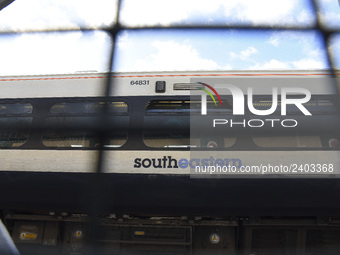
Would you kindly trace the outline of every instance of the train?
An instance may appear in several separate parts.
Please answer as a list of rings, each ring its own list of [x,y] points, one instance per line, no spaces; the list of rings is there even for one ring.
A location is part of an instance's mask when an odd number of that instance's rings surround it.
[[[274,254],[285,251],[294,254],[315,254],[313,249],[318,236],[330,236],[334,241],[340,233],[338,226],[340,211],[339,201],[340,195],[340,137],[339,72],[298,70],[294,71],[162,72],[154,73],[81,73],[73,74],[0,77],[0,160],[0,201],[2,217],[23,254],[41,254],[45,251],[69,254],[86,254],[86,240],[101,246],[103,254],[140,253],[153,250],[158,254],[163,251],[187,254]],[[273,236],[272,244],[263,240]],[[340,246],[334,243],[335,251],[339,252]],[[274,243],[282,248],[269,248]]]

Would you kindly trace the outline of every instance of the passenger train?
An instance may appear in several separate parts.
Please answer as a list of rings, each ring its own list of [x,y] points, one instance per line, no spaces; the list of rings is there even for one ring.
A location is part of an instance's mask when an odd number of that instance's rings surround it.
[[[186,168],[177,169],[163,166],[168,159],[190,158],[190,153],[211,151],[232,154],[243,159],[247,165],[256,164],[258,160],[266,164],[266,158],[273,158],[283,154],[297,164],[307,163],[318,155],[322,155],[319,164],[330,163],[338,164],[338,160],[329,160],[338,158],[339,136],[337,81],[325,72],[251,72],[205,73],[115,74],[110,77],[109,96],[104,96],[107,90],[108,74],[87,74],[26,77],[1,77],[1,113],[2,133],[0,138],[1,154],[1,171],[92,173],[97,171],[96,156],[99,148],[105,151],[104,164],[101,171],[106,173],[187,175],[191,172]],[[198,97],[192,93],[201,83],[222,86],[236,86],[247,95],[247,88],[253,88],[252,106],[261,112],[256,115],[248,110],[241,115],[231,113],[237,104],[231,95],[223,95],[224,107],[213,104],[214,97],[208,97],[208,113],[205,117],[201,112],[203,95]],[[284,117],[280,112],[281,103],[279,94],[272,95],[272,89],[303,89],[309,92],[310,99],[302,107],[313,116],[302,115],[299,104],[287,103],[287,112]],[[142,160],[148,158],[161,158],[162,163],[154,165],[157,160]],[[272,109],[272,114],[261,113]],[[298,100],[299,95],[289,95]],[[335,168],[333,175],[338,173]],[[276,109],[273,108],[276,100]]]
[[[287,219],[292,223],[292,217],[303,221],[325,217],[330,225],[340,213],[340,181],[340,115],[338,70],[332,75],[327,71],[229,71],[225,72],[100,73],[0,77],[0,183],[0,209],[12,228],[13,238],[23,245],[44,245],[45,239],[36,239],[39,231],[45,231],[49,225],[53,237],[62,230],[53,223],[60,221],[73,222],[64,226],[66,232],[75,230],[77,234],[66,246],[81,239],[82,214],[100,213],[105,221],[113,221],[121,227],[125,215],[139,218],[139,224],[133,225],[135,218],[129,218],[128,228],[134,233],[130,243],[136,245],[148,230],[136,228],[141,225],[156,234],[158,228],[144,218],[157,217],[162,220],[169,229],[170,244],[194,251],[200,240],[205,238],[204,229],[211,234],[205,246],[219,252],[224,249],[233,254],[241,245],[246,252],[254,251],[249,230],[256,236],[252,219],[257,218],[260,226],[269,217],[282,217],[268,233]],[[236,244],[239,237],[234,231],[240,228],[241,221],[250,228],[242,228],[242,244]],[[170,238],[172,230],[185,239],[176,243]],[[209,223],[193,223],[196,219],[210,219]],[[32,220],[37,230],[25,230]],[[229,244],[223,243],[218,244],[220,236],[228,239]],[[284,236],[290,235],[285,228],[282,232]],[[174,223],[183,228],[174,230]],[[102,238],[109,241],[109,233]],[[163,238],[160,243],[167,245]]]

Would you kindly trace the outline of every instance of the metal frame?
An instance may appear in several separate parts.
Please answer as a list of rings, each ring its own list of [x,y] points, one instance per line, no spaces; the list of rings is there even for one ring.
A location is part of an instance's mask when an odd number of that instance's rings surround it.
[[[130,31],[134,30],[135,31],[139,30],[144,31],[151,30],[156,32],[167,30],[216,30],[224,30],[226,31],[232,29],[238,30],[267,31],[316,31],[321,33],[323,39],[324,49],[326,50],[328,63],[331,68],[330,71],[335,77],[335,63],[328,46],[331,38],[334,34],[340,31],[336,29],[327,29],[322,24],[318,12],[319,8],[317,0],[311,0],[314,14],[317,18],[316,24],[309,26],[263,26],[227,25],[207,25],[209,26],[195,24],[187,25],[174,25],[166,27],[155,25],[157,26],[147,26],[141,27],[125,26],[119,22],[122,0],[118,0],[116,18],[112,26],[104,28],[94,29],[90,29],[86,27],[81,27],[80,30],[84,32],[87,31],[99,30],[107,32],[111,36],[113,43],[110,53],[108,70],[113,70],[114,50],[116,46],[116,39],[118,33],[125,30]],[[97,195],[101,187],[100,176],[103,171],[103,164],[105,155],[103,146],[98,149],[98,157],[96,171],[87,186],[92,188],[92,196],[88,198],[89,201],[87,210],[90,218],[90,229],[92,230],[90,233],[92,237],[97,236],[101,222],[99,216],[104,209],[103,206],[103,202],[107,199],[114,200],[114,197],[107,198],[103,197],[99,199]],[[79,29],[57,29],[29,30],[21,31],[21,33],[44,33],[64,32],[79,31]],[[114,89],[114,86],[109,85],[113,82],[112,76],[108,72],[105,94],[110,95]],[[102,132],[97,135],[101,141],[104,141],[107,134],[106,132]],[[94,248],[88,250],[88,254],[96,254],[95,250],[96,242],[91,245]],[[0,32],[0,36],[15,34],[15,32],[8,32]],[[103,121],[109,109],[104,109],[102,115]],[[4,1],[0,1],[0,11],[3,7]],[[91,238],[90,236],[89,240],[94,240],[97,238]]]

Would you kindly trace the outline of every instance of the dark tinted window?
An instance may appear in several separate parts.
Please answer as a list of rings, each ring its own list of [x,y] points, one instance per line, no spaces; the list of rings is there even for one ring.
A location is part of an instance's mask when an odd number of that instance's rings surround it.
[[[45,146],[52,147],[93,148],[100,147],[100,139],[98,136],[98,131],[102,126],[109,129],[108,135],[105,141],[104,147],[109,147],[113,148],[122,146],[127,141],[127,131],[129,119],[128,112],[128,105],[124,102],[111,102],[107,103],[103,102],[64,102],[53,105],[50,110],[51,115],[45,119],[45,128],[42,139]],[[103,121],[101,114],[105,109],[104,109],[106,103],[108,113]]]

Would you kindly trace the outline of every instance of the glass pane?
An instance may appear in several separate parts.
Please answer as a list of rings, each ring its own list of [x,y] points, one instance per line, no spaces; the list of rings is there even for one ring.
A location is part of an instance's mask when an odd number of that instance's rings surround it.
[[[335,102],[339,99],[335,97],[331,98],[326,96],[313,96],[307,103],[304,103],[304,107],[313,115],[337,114],[337,111]],[[256,110],[265,110],[269,109],[272,105],[272,97],[264,96],[253,96],[253,105]],[[288,115],[303,115],[300,109],[294,105],[286,104],[286,110]],[[281,112],[281,101],[279,98],[277,102],[277,107],[273,114],[279,115]],[[298,98],[300,97],[294,96],[287,96],[287,98]]]
[[[28,139],[32,121],[33,118],[29,117],[1,117],[0,120],[0,147],[18,147],[24,144]]]
[[[27,103],[24,104],[20,103],[17,103],[13,104],[0,104],[0,115],[6,115],[10,114],[11,115],[28,114],[32,113],[33,109],[33,107],[31,104]]]
[[[89,148],[100,147],[100,142],[98,136],[94,130],[94,129],[98,128],[97,124],[100,123],[101,118],[90,116],[76,116],[74,117],[50,117],[45,120],[45,130],[42,137],[43,143],[46,147],[74,147],[78,148],[80,147]],[[112,128],[113,132],[109,134],[105,142],[105,147],[121,147],[127,140],[127,132],[129,117],[127,116],[112,116],[107,125]]]
[[[201,110],[201,100],[194,101],[186,100],[153,100],[148,103],[145,113],[154,115],[157,114],[159,115],[164,114],[191,114],[195,113],[200,114]],[[207,100],[207,113],[217,113],[221,112],[225,115],[228,110],[231,112],[232,107],[227,99],[224,99],[223,102],[225,102],[223,109],[217,107],[212,100]]]
[[[50,0],[31,0],[29,1],[15,1],[1,11],[0,20],[0,31],[16,31],[14,32],[29,30],[58,29],[96,28],[101,28],[110,26],[114,23],[116,16],[117,0],[99,0],[95,1],[83,0],[60,0],[56,1]]]
[[[88,148],[100,147],[100,142],[98,137],[99,125],[103,119],[98,114],[104,110],[105,102],[90,101],[88,102],[63,102],[53,105],[50,110],[50,113],[56,116],[46,118],[45,123],[45,128],[42,139],[45,146],[50,147],[73,147],[77,148],[81,147]],[[109,114],[104,125],[112,130],[109,134],[105,142],[105,147],[121,147],[127,140],[127,132],[129,123],[128,106],[125,102],[107,102]]]
[[[201,110],[201,105],[199,102],[186,100],[154,100],[149,102],[146,108],[146,114],[144,117],[144,142],[148,147],[161,148],[196,148],[200,147],[209,148],[225,148],[233,146],[236,140],[235,137],[216,137],[212,134],[203,133],[204,135],[190,139],[190,118],[189,113],[199,114]],[[221,110],[216,109],[214,103],[209,101],[207,111],[210,113],[219,113]]]
[[[199,147],[199,144],[190,144],[190,137],[187,135],[183,134],[179,134],[179,133],[175,135],[173,134],[168,134],[158,135],[145,133],[144,138],[144,142],[148,147],[157,148],[188,148],[192,146],[195,147]],[[199,142],[198,139],[197,142]]]
[[[78,114],[87,113],[85,114],[96,113],[100,113],[104,111],[105,102],[73,102],[71,103],[65,103],[55,104],[55,105],[51,107],[50,112],[53,113],[57,113]],[[108,109],[109,113],[123,113],[127,114],[128,112],[128,107],[126,103],[122,102],[110,102],[108,105]]]
[[[282,135],[278,136],[262,135],[253,136],[253,142],[258,146],[264,148],[323,148],[340,149],[340,144],[338,135],[331,136],[333,135]]]
[[[183,132],[179,132],[173,131],[175,132],[155,132],[151,133],[147,132],[144,133],[144,142],[146,146],[153,148],[228,148],[233,146],[236,141],[236,137],[206,137],[196,138],[190,139],[190,134]]]

